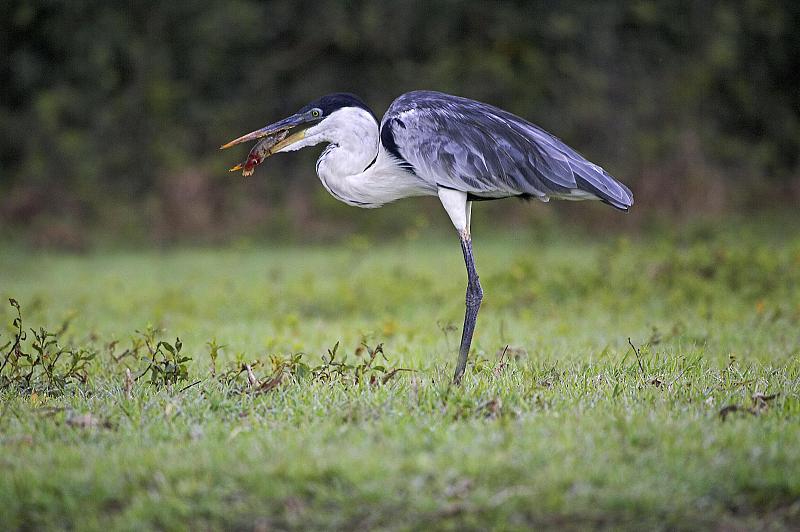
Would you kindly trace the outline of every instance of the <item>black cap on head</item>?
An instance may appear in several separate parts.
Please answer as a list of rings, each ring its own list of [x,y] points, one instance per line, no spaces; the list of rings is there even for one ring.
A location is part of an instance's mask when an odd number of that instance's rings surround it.
[[[347,107],[357,107],[365,110],[375,117],[373,112],[357,95],[350,93],[333,93],[324,96],[316,100],[311,102],[299,110],[299,113],[303,113],[315,108],[321,109],[323,113],[323,117],[327,117],[336,110]]]

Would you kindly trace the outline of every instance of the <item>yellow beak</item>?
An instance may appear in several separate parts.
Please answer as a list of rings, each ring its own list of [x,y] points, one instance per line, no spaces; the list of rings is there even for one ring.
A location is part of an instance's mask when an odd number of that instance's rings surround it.
[[[293,134],[280,141],[270,148],[268,152],[267,157],[276,153],[282,149],[288,146],[304,139],[306,130],[304,129]]]

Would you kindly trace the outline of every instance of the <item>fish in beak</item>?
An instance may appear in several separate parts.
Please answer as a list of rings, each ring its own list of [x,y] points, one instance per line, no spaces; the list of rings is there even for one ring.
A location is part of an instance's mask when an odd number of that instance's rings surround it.
[[[249,153],[245,162],[236,165],[228,170],[233,173],[242,169],[242,175],[247,177],[253,174],[255,167],[263,162],[268,157],[275,152],[271,150],[282,141],[288,134],[288,130],[283,130],[271,135],[264,137],[260,142],[256,143]]]
[[[297,113],[285,119],[240,137],[220,146],[220,149],[226,149],[242,143],[264,138],[255,145],[244,162],[230,168],[230,172],[241,170],[243,176],[252,175],[256,166],[262,163],[265,159],[289,145],[302,140],[305,136],[305,129],[299,131],[289,135],[291,129],[307,122],[306,116]]]

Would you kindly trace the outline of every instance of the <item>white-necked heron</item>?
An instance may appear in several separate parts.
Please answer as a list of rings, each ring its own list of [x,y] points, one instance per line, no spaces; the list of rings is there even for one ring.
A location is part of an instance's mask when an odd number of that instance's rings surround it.
[[[535,125],[511,113],[485,103],[433,91],[414,91],[402,95],[393,102],[379,124],[372,110],[357,96],[347,93],[330,94],[310,103],[291,116],[225,144],[222,149],[244,142],[264,138],[251,151],[246,162],[231,168],[250,176],[255,166],[274,153],[292,151],[322,143],[328,144],[317,161],[316,170],[323,185],[333,197],[350,205],[371,209],[404,197],[437,195],[459,234],[467,272],[466,311],[454,381],[459,384],[463,375],[483,294],[473,258],[470,230],[471,202],[512,197],[535,198],[545,202],[552,198],[574,200],[597,199],[625,212],[633,205],[633,196],[628,188],[554,136]]]

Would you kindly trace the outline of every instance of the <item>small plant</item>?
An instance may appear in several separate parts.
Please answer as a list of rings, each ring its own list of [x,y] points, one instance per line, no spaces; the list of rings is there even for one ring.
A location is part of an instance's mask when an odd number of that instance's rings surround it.
[[[225,346],[217,344],[216,338],[215,338],[206,343],[209,348],[209,355],[211,362],[210,373],[212,378],[216,377],[217,367],[217,361],[219,353]]]
[[[138,332],[141,343],[137,344],[134,338],[134,349],[138,352],[137,345],[144,345],[148,353],[144,358],[148,363],[148,367],[135,379],[137,380],[150,373],[150,383],[155,386],[170,386],[188,380],[188,362],[193,359],[181,354],[183,345],[179,337],[172,343],[162,340],[156,341],[156,336],[159,331],[149,325],[144,332]]]
[[[16,364],[21,354],[20,343],[26,339],[26,334],[23,328],[23,324],[21,312],[19,304],[15,299],[10,298],[9,303],[15,310],[17,315],[12,322],[12,326],[15,330],[14,339],[8,342],[0,348],[4,352],[8,349],[6,354],[0,367],[0,377],[3,377],[3,371],[10,361],[13,369],[16,369]]]
[[[382,344],[372,347],[364,342],[356,349],[355,356],[359,358],[359,362],[355,364],[347,363],[347,356],[339,356],[339,341],[333,347],[327,350],[327,354],[322,356],[322,364],[312,367],[304,362],[302,353],[293,354],[286,357],[271,355],[268,363],[257,360],[247,363],[240,360],[234,367],[219,375],[220,382],[233,386],[235,391],[243,392],[248,390],[257,393],[267,392],[290,380],[296,381],[306,379],[319,382],[353,385],[364,383],[371,385],[384,385],[401,371],[413,371],[405,368],[395,368],[375,363],[381,359],[388,363]],[[271,370],[266,377],[258,378],[255,371],[259,368],[268,366]],[[240,376],[246,375],[246,383]]]
[[[284,357],[273,355],[269,356],[269,363],[259,360],[245,362],[240,354],[235,365],[219,375],[218,380],[224,384],[232,387],[234,393],[244,393],[248,391],[262,393],[273,389],[283,382],[286,377],[301,379],[307,377],[310,373],[310,367],[302,361],[302,354],[298,353]],[[266,377],[258,378],[255,373],[259,368],[268,366],[272,369]]]
[[[85,349],[64,348],[59,345],[59,338],[57,334],[49,332],[41,327],[38,331],[31,329],[33,334],[32,349],[36,352],[31,367],[31,372],[38,366],[43,372],[42,377],[47,389],[63,389],[70,381],[77,381],[84,384],[88,381],[87,371],[88,365],[96,356],[96,352]],[[60,359],[66,361],[66,366],[59,368],[58,363]]]
[[[332,349],[328,349],[327,356],[322,357],[323,363],[310,371],[316,380],[327,382],[338,382],[350,384],[358,384],[365,381],[371,384],[385,384],[399,372],[411,370],[400,368],[389,368],[382,364],[375,364],[379,356],[383,361],[388,362],[381,343],[374,347],[370,347],[364,339],[355,352],[355,356],[361,358],[357,364],[347,364],[347,356],[337,359],[339,345],[338,341]]]
[[[9,299],[10,304],[17,314],[11,325],[15,331],[12,340],[0,347],[0,352],[5,352],[0,369],[0,389],[14,388],[23,393],[63,393],[71,383],[87,383],[89,366],[96,356],[96,351],[90,348],[76,348],[72,346],[62,346],[60,336],[66,332],[69,322],[65,322],[56,334],[41,327],[37,329],[30,328],[32,338],[26,350],[24,343],[29,339],[23,325],[22,315],[19,303],[14,299]]]

